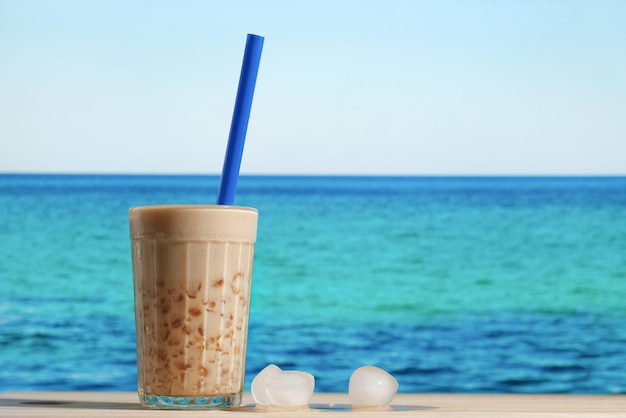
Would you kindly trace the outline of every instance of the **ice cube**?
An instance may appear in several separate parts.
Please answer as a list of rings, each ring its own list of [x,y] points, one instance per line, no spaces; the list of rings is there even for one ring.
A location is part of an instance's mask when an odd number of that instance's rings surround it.
[[[274,364],[270,364],[257,374],[253,380],[251,384],[251,392],[254,399],[257,405],[264,406],[271,406],[271,401],[267,393],[266,378],[271,375],[279,373],[282,371],[278,366]]]
[[[314,376],[309,373],[301,371],[289,370],[291,371],[283,371],[267,375],[264,380],[266,390],[272,406],[283,409],[295,409],[308,406],[314,390],[315,382]]]
[[[398,388],[398,382],[392,375],[380,368],[373,366],[364,366],[355,370],[350,378],[349,385],[349,397],[352,403],[353,408],[381,407],[388,406],[391,402]]]

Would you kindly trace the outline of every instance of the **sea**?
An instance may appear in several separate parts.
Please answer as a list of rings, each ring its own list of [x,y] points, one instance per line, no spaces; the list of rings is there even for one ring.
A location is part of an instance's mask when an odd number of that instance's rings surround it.
[[[509,177],[241,176],[234,204],[258,208],[260,217],[255,259],[246,376],[246,391],[254,375],[269,363],[314,374],[317,392],[346,392],[351,373],[362,365],[375,365],[391,373],[399,381],[399,392],[514,393],[626,393],[626,177]],[[0,176],[0,391],[52,390],[133,391],[137,389],[134,315],[128,213],[131,206],[162,203],[215,203],[219,179],[209,175],[50,175],[4,174]]]

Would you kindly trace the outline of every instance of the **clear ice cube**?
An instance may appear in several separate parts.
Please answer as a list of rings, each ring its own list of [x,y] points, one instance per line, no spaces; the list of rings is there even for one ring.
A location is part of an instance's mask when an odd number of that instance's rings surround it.
[[[295,409],[308,406],[314,391],[315,380],[312,374],[306,372],[291,370],[293,371],[283,371],[267,375],[264,379],[265,388],[271,404],[271,406],[284,409]]]
[[[398,388],[398,383],[395,378],[383,369],[373,366],[364,366],[355,370],[350,378],[349,385],[349,397],[354,408],[383,407],[390,404]]]
[[[270,406],[271,402],[270,398],[267,392],[266,378],[271,375],[279,373],[282,371],[279,367],[274,364],[270,364],[257,374],[253,380],[251,384],[251,391],[253,398],[257,405],[264,406]]]

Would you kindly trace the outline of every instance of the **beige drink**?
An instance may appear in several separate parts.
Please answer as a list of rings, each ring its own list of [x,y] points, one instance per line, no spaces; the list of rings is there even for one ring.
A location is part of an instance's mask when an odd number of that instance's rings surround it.
[[[227,407],[239,405],[243,391],[253,256],[257,227],[257,211],[251,208],[213,205],[163,205],[131,208],[129,212],[132,252],[136,318],[139,396],[143,406],[158,408],[198,408]]]

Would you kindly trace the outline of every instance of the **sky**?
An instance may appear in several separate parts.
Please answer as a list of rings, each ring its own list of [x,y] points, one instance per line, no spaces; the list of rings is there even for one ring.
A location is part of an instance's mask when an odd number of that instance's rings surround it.
[[[625,175],[626,167],[626,0],[502,0],[310,1],[0,0],[0,172],[37,173],[128,173],[217,174],[221,173],[247,33],[264,35],[265,39],[241,170],[245,174],[498,175]]]

